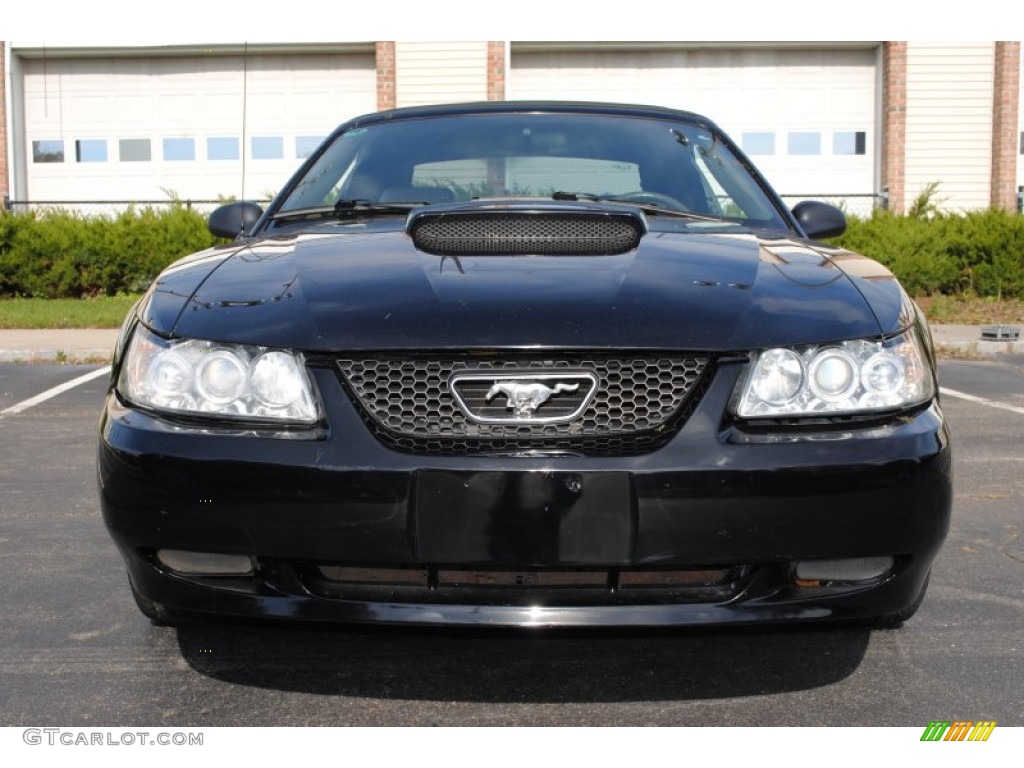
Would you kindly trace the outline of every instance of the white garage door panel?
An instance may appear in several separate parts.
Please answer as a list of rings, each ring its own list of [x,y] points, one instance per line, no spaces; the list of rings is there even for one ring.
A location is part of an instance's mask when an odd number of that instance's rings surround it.
[[[186,128],[195,123],[196,115],[191,111],[195,106],[195,98],[184,95],[167,94],[159,100],[159,109],[158,113],[161,127],[165,130],[172,128]]]
[[[280,189],[301,162],[295,146],[299,137],[323,137],[344,120],[376,109],[376,78],[372,54],[313,54],[236,57],[141,59],[136,58],[23,60],[26,162],[29,200],[96,200],[165,199],[169,190],[183,198],[214,199],[224,196],[260,197]],[[245,104],[245,186],[242,190],[242,158],[209,158],[207,140],[221,137],[236,138],[241,148]],[[33,163],[33,141],[63,139],[64,162]],[[150,161],[120,161],[120,139],[149,139]],[[76,162],[76,140],[105,141],[107,160]],[[195,157],[189,161],[163,157],[165,138],[192,139]],[[253,157],[252,138],[269,137],[282,147],[282,157]]]
[[[152,120],[152,115],[157,111],[158,97],[139,94],[134,94],[130,96],[121,96],[113,99],[113,109],[109,114],[110,120],[117,124],[126,126],[139,127],[146,124]]]
[[[781,193],[864,194],[873,192],[874,170],[876,63],[875,50],[809,51],[785,50],[638,52],[607,51],[536,53],[513,53],[508,88],[509,98],[628,102],[671,107],[702,113],[717,123],[740,144],[745,132],[774,134],[774,154],[751,156],[754,162]],[[820,154],[807,156],[788,154],[789,132],[819,133]],[[844,155],[833,152],[834,133],[865,133],[865,155]]]
[[[57,100],[56,107],[64,110],[63,118],[77,125],[99,122],[103,123],[107,121],[103,116],[109,112],[110,95],[76,95],[66,99],[63,106]]]

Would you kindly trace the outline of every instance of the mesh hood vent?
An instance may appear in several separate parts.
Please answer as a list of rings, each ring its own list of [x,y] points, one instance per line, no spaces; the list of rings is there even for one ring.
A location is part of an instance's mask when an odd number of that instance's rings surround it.
[[[616,255],[635,249],[646,230],[645,224],[639,215],[628,213],[537,211],[508,210],[502,211],[440,213],[422,213],[411,219],[408,230],[418,249],[432,254],[455,256],[486,255]]]

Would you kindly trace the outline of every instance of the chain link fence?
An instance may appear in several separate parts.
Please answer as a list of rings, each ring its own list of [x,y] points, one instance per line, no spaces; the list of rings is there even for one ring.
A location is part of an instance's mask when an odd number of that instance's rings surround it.
[[[21,201],[4,198],[4,209],[10,212],[60,210],[71,211],[87,216],[98,215],[115,216],[126,210],[133,208],[139,209],[148,207],[156,209],[167,208],[178,205],[206,216],[228,200],[219,199],[103,200],[89,201],[77,200]],[[849,215],[868,218],[876,207],[887,207],[887,194],[856,193],[852,194],[784,194],[780,196],[789,209],[804,200],[818,200],[835,205]],[[250,201],[265,207],[270,201],[263,199]]]
[[[815,200],[831,204],[841,209],[845,214],[862,218],[868,218],[876,208],[888,208],[888,195],[884,193],[869,193],[867,194],[808,194],[804,195],[784,194],[780,196],[787,207],[791,209],[800,202],[807,200]]]
[[[127,210],[151,208],[157,210],[180,206],[205,216],[220,206],[231,201],[219,199],[193,199],[125,200],[68,200],[22,201],[3,198],[4,209],[9,212],[19,212],[58,210],[72,212],[85,216],[115,216]],[[264,206],[271,201],[264,199],[250,201]]]

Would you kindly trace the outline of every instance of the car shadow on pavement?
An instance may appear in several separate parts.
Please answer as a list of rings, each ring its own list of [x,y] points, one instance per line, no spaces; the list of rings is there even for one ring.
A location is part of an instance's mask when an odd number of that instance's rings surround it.
[[[516,631],[418,630],[388,628],[278,627],[262,625],[212,624],[179,626],[178,641],[183,658],[196,672],[219,681],[274,690],[365,698],[506,703],[532,703],[694,700],[752,696],[810,689],[833,684],[854,673],[864,656],[871,632],[865,628],[790,628],[747,630]]]

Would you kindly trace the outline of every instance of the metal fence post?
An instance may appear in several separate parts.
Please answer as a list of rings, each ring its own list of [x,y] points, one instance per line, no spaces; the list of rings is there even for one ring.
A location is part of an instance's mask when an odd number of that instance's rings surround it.
[[[1018,186],[1017,205],[1017,209],[1018,213],[1024,213],[1024,186]]]
[[[882,187],[882,191],[880,197],[881,203],[881,207],[885,210],[889,210],[889,204],[890,200],[889,189],[888,185]]]

